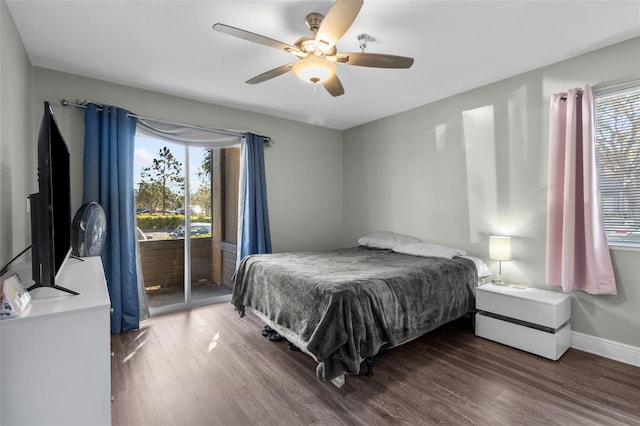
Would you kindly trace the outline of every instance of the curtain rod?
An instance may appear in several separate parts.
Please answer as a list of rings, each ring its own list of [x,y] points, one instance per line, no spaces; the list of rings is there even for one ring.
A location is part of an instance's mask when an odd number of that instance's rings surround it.
[[[583,89],[578,89],[576,94],[576,98],[579,98],[583,93]],[[560,101],[566,102],[567,100],[567,95],[565,95],[560,97]]]
[[[245,137],[245,133],[236,132],[220,129],[211,128],[175,122],[142,116],[129,112],[127,117],[145,120],[150,120],[163,123],[191,128],[208,131],[231,136]],[[97,105],[99,110],[102,110],[103,105],[95,102],[88,101],[84,101],[77,103],[70,102],[63,98],[59,103],[64,107],[71,106],[86,109],[89,102]],[[270,137],[259,135],[264,138],[264,142],[267,143],[271,142]]]

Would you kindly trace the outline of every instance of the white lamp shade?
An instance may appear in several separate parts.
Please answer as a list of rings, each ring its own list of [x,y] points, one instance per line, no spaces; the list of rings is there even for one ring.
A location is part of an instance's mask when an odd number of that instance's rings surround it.
[[[512,259],[511,244],[511,237],[501,236],[490,236],[489,241],[489,256],[491,260],[504,261],[509,261]]]
[[[302,80],[309,83],[319,83],[323,82],[335,74],[337,70],[337,65],[333,62],[318,56],[312,55],[297,62],[293,65],[292,69],[295,75],[299,77]]]

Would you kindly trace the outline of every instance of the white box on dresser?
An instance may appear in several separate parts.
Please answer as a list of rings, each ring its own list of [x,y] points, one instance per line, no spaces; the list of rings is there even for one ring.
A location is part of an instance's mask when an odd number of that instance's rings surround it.
[[[570,345],[570,318],[571,300],[568,294],[529,287],[520,288],[516,287],[491,284],[486,284],[476,288],[476,309],[480,312],[476,314],[475,331],[477,336],[485,338],[551,359],[558,360]]]
[[[100,257],[89,257],[82,260],[69,259],[64,266],[56,283],[64,287],[78,291],[80,295],[72,295],[50,288],[40,288],[33,291],[31,304],[21,317],[0,321],[0,364],[1,370],[0,401],[0,424],[5,425],[27,424],[32,425],[111,425],[111,393],[110,318],[110,301]],[[29,284],[30,268],[27,278],[21,277],[26,288]]]

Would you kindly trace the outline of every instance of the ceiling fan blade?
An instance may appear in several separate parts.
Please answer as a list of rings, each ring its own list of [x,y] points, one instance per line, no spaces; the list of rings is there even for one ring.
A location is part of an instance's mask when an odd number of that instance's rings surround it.
[[[286,64],[273,69],[254,77],[246,82],[246,84],[257,84],[263,82],[281,75],[285,73],[290,71],[293,65],[294,64]]]
[[[326,52],[339,41],[339,40],[348,30],[356,18],[363,4],[363,0],[337,0],[324,18],[320,26],[316,35],[316,48],[319,48],[321,51]]]
[[[399,68],[403,69],[410,68],[415,60],[411,57],[407,57],[385,54],[353,52],[354,53],[341,53],[336,55],[336,62],[350,65],[380,68]]]
[[[337,74],[333,74],[333,76],[326,80],[322,83],[325,89],[334,97],[336,97],[344,94],[344,89],[341,82],[338,77]]]
[[[254,33],[245,30],[219,23],[213,24],[213,29],[220,32],[242,39],[267,46],[286,51],[286,52],[294,54],[302,54],[299,49],[294,46]]]

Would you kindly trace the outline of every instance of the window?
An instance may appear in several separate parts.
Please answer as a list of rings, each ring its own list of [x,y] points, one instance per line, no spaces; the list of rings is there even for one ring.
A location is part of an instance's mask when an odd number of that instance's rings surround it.
[[[631,245],[640,247],[640,84],[621,90],[597,93],[595,101],[595,137],[603,214],[609,244]]]

